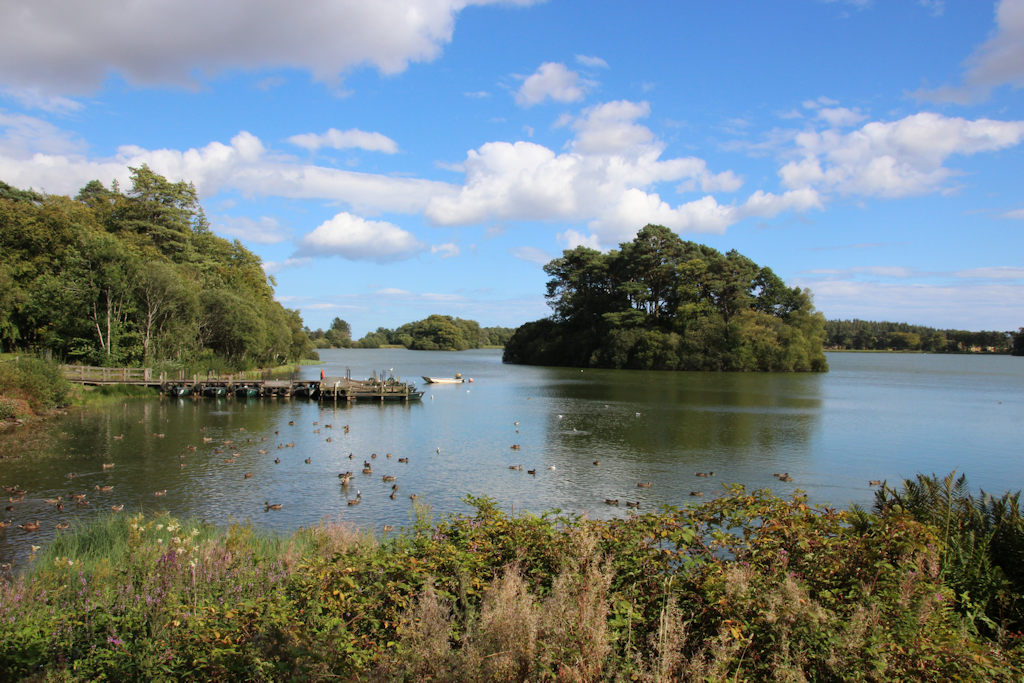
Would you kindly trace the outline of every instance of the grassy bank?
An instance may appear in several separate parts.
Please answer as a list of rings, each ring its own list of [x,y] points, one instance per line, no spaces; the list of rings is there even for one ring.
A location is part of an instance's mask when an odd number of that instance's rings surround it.
[[[73,385],[70,394],[72,405],[84,407],[97,406],[132,399],[147,399],[159,396],[159,390],[155,388],[129,385],[90,386],[82,385]]]
[[[0,583],[0,679],[244,680],[724,680],[1019,680],[1024,670],[1017,635],[958,595],[947,574],[954,565],[951,527],[920,522],[892,499],[874,514],[811,507],[800,497],[785,499],[736,487],[701,506],[600,521],[555,515],[509,517],[487,499],[470,499],[476,513],[420,522],[396,537],[381,541],[334,522],[284,536],[261,534],[242,524],[223,529],[161,517],[107,517],[55,539],[22,574]]]

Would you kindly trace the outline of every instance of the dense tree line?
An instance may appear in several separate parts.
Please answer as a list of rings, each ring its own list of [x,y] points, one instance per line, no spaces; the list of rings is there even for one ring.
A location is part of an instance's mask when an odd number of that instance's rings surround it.
[[[414,350],[437,350],[456,351],[479,348],[487,346],[504,346],[513,333],[512,328],[496,327],[481,327],[478,322],[445,315],[433,314],[422,320],[405,324],[393,330],[381,327],[367,334],[352,345],[359,348],[378,348],[382,346],[400,346]]]
[[[313,352],[298,311],[286,309],[273,299],[273,280],[265,275],[259,258],[236,241],[230,242],[212,234],[192,183],[171,182],[144,166],[131,169],[131,186],[125,191],[91,180],[75,198],[19,190],[0,181],[0,345],[4,349],[29,349],[48,352],[65,361],[102,365],[174,363],[187,366],[228,364],[237,368],[274,365],[307,357]]]
[[[353,344],[351,337],[351,329],[349,323],[335,316],[332,322],[331,326],[325,331],[319,328],[311,331],[307,329],[307,333],[311,341],[316,348],[350,348]]]
[[[831,349],[848,350],[923,351],[929,352],[973,353],[1011,353],[1014,341],[1014,334],[1010,332],[988,331],[970,331],[934,328],[904,323],[866,321],[856,319],[852,320],[830,320],[825,323],[826,347]]]
[[[546,295],[554,315],[519,327],[505,348],[505,362],[607,368],[758,371],[825,371],[828,367],[822,350],[824,317],[813,309],[809,291],[788,287],[768,267],[761,267],[734,250],[724,254],[707,246],[684,240],[664,226],[649,225],[640,230],[635,239],[606,254],[583,246],[565,252],[543,268],[550,277]]]

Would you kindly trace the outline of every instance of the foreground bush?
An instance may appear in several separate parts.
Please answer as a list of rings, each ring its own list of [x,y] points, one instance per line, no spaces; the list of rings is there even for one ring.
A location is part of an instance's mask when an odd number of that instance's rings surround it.
[[[0,584],[0,678],[229,680],[645,680],[1019,680],[1024,669],[1012,637],[994,638],[979,634],[957,609],[956,596],[944,583],[942,534],[900,512],[848,513],[736,487],[705,505],[602,521],[555,515],[510,517],[487,499],[468,499],[476,513],[418,523],[399,537],[381,542],[334,523],[302,530],[288,537],[261,535],[245,525],[219,529],[162,517],[106,518],[55,541],[23,574]]]
[[[66,404],[71,387],[55,364],[29,356],[22,356],[14,359],[0,361],[0,419],[22,418],[26,416],[26,407],[37,413]]]

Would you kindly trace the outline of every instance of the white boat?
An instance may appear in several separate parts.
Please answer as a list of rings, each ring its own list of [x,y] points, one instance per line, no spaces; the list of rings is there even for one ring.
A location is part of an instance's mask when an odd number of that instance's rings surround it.
[[[456,373],[455,377],[436,377],[422,376],[422,379],[429,384],[457,384],[465,382],[460,373]]]

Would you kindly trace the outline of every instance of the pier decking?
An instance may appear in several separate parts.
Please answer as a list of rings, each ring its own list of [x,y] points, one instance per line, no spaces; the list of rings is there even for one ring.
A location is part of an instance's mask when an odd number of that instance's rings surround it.
[[[212,397],[235,396],[241,398],[299,398],[331,402],[374,401],[382,402],[419,400],[423,394],[412,384],[395,377],[374,376],[365,380],[352,379],[350,375],[342,377],[325,377],[319,380],[279,379],[248,379],[244,374],[200,377],[185,377],[182,373],[173,378],[166,373],[154,374],[150,368],[116,368],[64,365],[60,367],[69,382],[92,386],[119,385],[143,386],[157,389],[166,394],[179,397]]]

